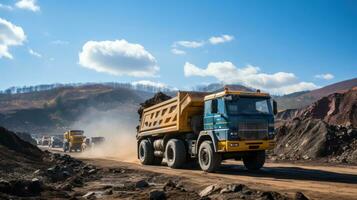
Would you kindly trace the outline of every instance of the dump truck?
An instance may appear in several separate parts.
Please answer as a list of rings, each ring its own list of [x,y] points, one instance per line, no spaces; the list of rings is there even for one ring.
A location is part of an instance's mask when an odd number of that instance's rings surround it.
[[[193,160],[197,160],[202,170],[208,172],[213,172],[217,170],[223,160],[230,159],[243,160],[245,167],[249,170],[258,170],[265,164],[265,151],[274,148],[275,144],[274,139],[274,116],[277,112],[277,103],[271,99],[270,95],[259,91],[253,92],[237,91],[226,89],[217,93],[189,92],[179,91],[176,97],[144,109],[141,117],[140,124],[136,137],[137,139],[137,156],[141,163],[145,165],[156,165],[162,163],[163,158],[165,158],[167,165],[172,168],[181,168],[185,163]]]
[[[82,151],[82,148],[81,148],[84,137],[85,138],[83,130],[68,130],[70,131],[66,131],[64,134],[63,148],[64,152],[69,151],[69,152],[74,151]]]

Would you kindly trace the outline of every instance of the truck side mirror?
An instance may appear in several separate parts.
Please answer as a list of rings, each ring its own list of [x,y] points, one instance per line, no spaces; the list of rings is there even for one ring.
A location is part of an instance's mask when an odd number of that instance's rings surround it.
[[[273,113],[275,116],[278,112],[277,105],[277,103],[274,99],[273,102]]]
[[[213,99],[211,105],[211,113],[217,113],[218,111],[218,103],[217,99]]]

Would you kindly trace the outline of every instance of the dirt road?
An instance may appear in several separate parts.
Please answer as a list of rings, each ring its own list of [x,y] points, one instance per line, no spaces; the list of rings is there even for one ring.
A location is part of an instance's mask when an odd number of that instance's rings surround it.
[[[302,192],[312,199],[357,199],[357,166],[346,167],[314,166],[295,164],[267,163],[262,171],[256,173],[252,173],[245,170],[240,162],[233,161],[225,162],[217,173],[205,173],[197,169],[184,169],[174,170],[164,166],[143,166],[137,163],[123,162],[119,161],[114,158],[90,158],[81,156],[81,154],[72,154],[72,155],[95,165],[103,167],[126,167],[132,169],[160,173],[168,175],[182,177],[185,183],[195,190],[199,191],[211,184],[218,183],[241,183],[256,189],[276,191],[286,193],[291,196],[298,191]]]

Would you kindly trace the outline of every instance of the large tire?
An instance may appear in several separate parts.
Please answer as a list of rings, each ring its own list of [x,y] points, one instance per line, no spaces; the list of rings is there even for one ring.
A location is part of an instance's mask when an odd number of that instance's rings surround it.
[[[243,158],[243,162],[245,166],[248,170],[258,170],[262,168],[265,162],[265,151],[253,151],[255,152],[250,152],[245,156]]]
[[[183,141],[176,139],[171,139],[167,144],[165,150],[165,155],[166,161],[168,166],[172,168],[180,168],[185,164],[186,160],[186,149],[184,144]]]
[[[205,141],[203,142],[202,142],[199,148],[198,156],[199,164],[202,170],[206,172],[212,172],[216,171],[219,167],[221,163],[222,159],[222,156],[218,153],[214,152],[213,143],[210,141]]]
[[[144,139],[140,142],[138,151],[139,159],[141,163],[141,164],[146,165],[150,165],[154,164],[154,152],[153,147],[149,141]]]

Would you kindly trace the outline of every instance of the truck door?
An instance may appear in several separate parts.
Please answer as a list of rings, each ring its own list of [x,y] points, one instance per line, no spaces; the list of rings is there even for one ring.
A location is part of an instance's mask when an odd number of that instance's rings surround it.
[[[224,100],[221,98],[217,98],[216,101],[215,105],[217,108],[213,111],[215,111],[214,118],[214,130],[215,134],[219,140],[225,140],[226,138],[227,133],[228,129],[227,119],[225,113],[225,109]],[[213,102],[212,104],[214,104]]]
[[[204,130],[212,130],[214,125],[214,113],[212,113],[212,100],[209,100],[205,102],[204,120]]]
[[[205,110],[204,129],[206,130],[210,130],[215,129],[213,130],[224,128],[223,125],[225,123],[225,119],[221,116],[224,115],[224,103],[222,99],[220,97],[219,99],[215,99],[211,100],[205,102]]]

